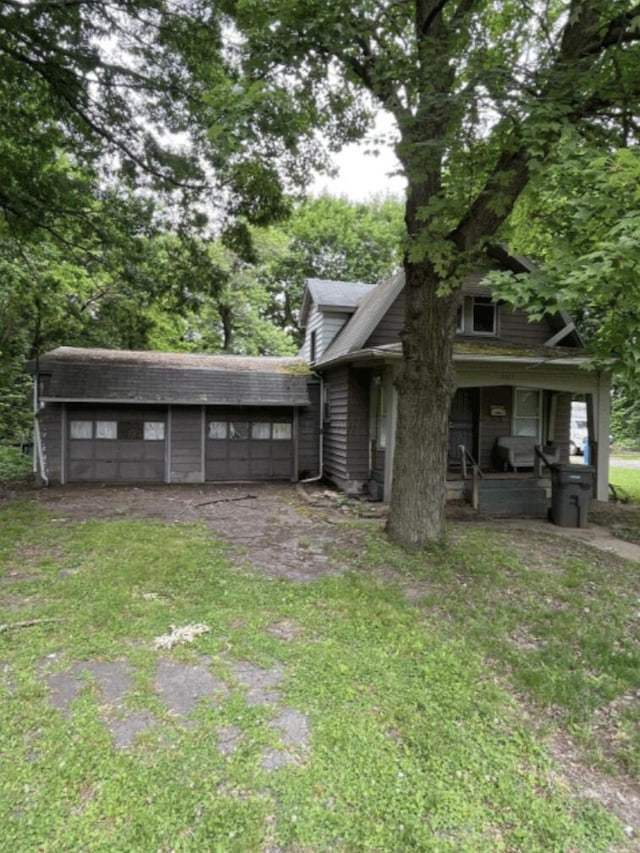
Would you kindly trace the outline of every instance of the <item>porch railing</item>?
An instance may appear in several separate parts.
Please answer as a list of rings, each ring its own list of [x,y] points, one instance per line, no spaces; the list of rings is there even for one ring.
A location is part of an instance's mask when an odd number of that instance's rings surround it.
[[[461,472],[463,480],[469,479],[469,475],[472,481],[471,498],[472,507],[477,510],[479,506],[479,480],[483,478],[483,473],[478,463],[474,458],[464,444],[459,444],[459,449],[461,461]]]

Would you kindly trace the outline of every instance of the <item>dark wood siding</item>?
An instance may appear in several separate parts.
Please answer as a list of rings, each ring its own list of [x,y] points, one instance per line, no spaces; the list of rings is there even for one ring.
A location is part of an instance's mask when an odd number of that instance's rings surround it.
[[[51,483],[60,483],[62,479],[62,445],[63,405],[48,404],[39,412],[39,419],[46,475]]]
[[[400,334],[404,326],[405,302],[404,292],[401,292],[371,335],[364,346],[368,347],[379,346],[394,343],[400,340]]]
[[[504,343],[519,344],[525,346],[536,346],[543,345],[556,331],[548,318],[535,322],[529,322],[528,314],[520,309],[513,310],[507,304],[500,304],[498,308],[499,316],[497,337],[489,338],[497,343]],[[366,347],[379,346],[396,342],[400,340],[400,334],[404,325],[404,316],[405,304],[404,293],[401,293],[366,342]],[[469,335],[462,335],[458,334],[457,339],[466,341],[487,340],[487,336]]]
[[[528,314],[521,310],[513,310],[506,305],[500,305],[500,340],[509,343],[536,346],[542,345],[555,334],[547,318],[536,322],[529,322]]]
[[[174,483],[187,483],[202,482],[204,477],[202,456],[203,452],[204,428],[203,429],[202,407],[173,407],[171,411],[171,418],[170,435],[171,439],[170,456],[170,481]]]
[[[328,417],[324,426],[324,471],[330,478],[344,481],[348,479],[348,464],[347,441],[349,377],[347,368],[341,368],[327,374],[325,384],[328,407]]]
[[[369,371],[361,371],[351,370],[349,376],[348,440],[348,479],[362,481],[369,479],[370,470],[369,451],[369,400],[371,375]]]
[[[308,388],[311,405],[307,407],[301,407],[298,411],[298,469],[297,473],[298,479],[303,479],[317,475],[319,471],[319,452],[320,430],[319,420],[320,416],[320,383],[309,383]]]
[[[482,470],[491,470],[495,468],[494,450],[496,439],[500,436],[510,435],[511,431],[513,390],[512,386],[500,386],[481,389],[479,409],[480,413],[479,426],[479,456],[478,461]],[[491,416],[491,407],[504,406],[505,416]]]

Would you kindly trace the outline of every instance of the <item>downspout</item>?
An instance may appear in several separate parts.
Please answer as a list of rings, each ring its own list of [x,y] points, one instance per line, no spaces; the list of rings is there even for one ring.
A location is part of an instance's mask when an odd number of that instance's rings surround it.
[[[33,466],[34,474],[38,475],[38,469],[43,482],[45,486],[49,486],[49,479],[46,472],[44,458],[39,420],[39,400],[38,395],[39,373],[37,370],[34,379],[34,392],[33,396],[34,418],[34,453]]]
[[[312,477],[298,481],[303,484],[316,482],[323,478],[323,435],[324,413],[324,381],[321,375],[320,377],[319,416],[319,473]]]

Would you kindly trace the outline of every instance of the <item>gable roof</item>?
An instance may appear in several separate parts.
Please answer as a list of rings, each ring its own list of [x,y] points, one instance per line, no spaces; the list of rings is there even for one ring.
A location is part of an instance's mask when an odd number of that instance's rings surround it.
[[[404,271],[400,270],[395,276],[377,285],[363,297],[355,312],[317,361],[317,367],[362,349],[404,288],[405,280]],[[531,272],[537,268],[527,257],[510,255],[504,247],[497,246],[488,251],[489,258],[486,266],[467,275],[460,289],[462,294],[477,296],[492,296],[491,286],[483,283],[485,276],[493,269],[506,268],[514,272]],[[549,344],[553,345],[570,336],[581,347],[582,341],[569,314],[563,309],[553,315],[549,315],[549,319],[557,334],[549,339]]]
[[[42,356],[37,366],[31,361],[30,371],[46,375],[41,401],[151,403],[213,405],[249,405],[296,406],[309,404],[307,381],[310,374],[308,366],[301,358],[289,357],[214,355],[66,347],[61,347]]]
[[[301,328],[305,328],[312,303],[321,309],[331,309],[335,311],[343,311],[347,313],[353,313],[362,300],[377,285],[363,282],[350,282],[309,278],[306,282],[299,322]]]
[[[353,316],[343,328],[318,360],[318,364],[338,358],[348,353],[361,349],[400,293],[404,287],[405,279],[403,271],[399,271],[396,275],[374,287],[362,300]]]

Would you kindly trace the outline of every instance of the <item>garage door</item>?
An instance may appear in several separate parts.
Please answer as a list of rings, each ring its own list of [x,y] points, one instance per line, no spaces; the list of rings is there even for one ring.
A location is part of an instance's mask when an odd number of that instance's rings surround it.
[[[163,482],[165,478],[165,440],[166,429],[164,412],[160,413],[105,415],[90,416],[82,412],[71,412],[68,418],[67,437],[67,481],[72,482],[86,481],[135,483],[142,482]]]
[[[209,411],[206,421],[206,459],[205,472],[207,481],[292,479],[294,451],[292,415],[262,410],[258,412],[222,413],[218,410]]]

